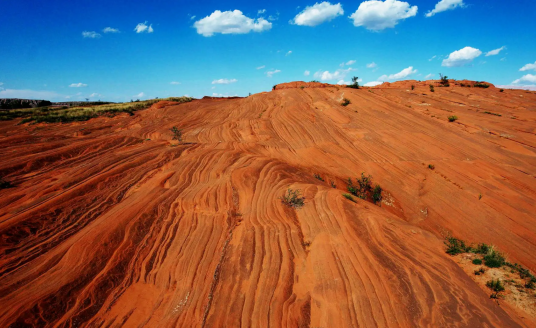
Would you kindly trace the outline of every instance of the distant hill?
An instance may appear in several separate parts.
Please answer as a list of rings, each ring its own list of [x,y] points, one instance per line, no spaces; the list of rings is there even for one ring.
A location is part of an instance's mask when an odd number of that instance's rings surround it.
[[[6,99],[0,99],[0,109],[8,109],[31,108],[47,106],[53,105],[51,101],[45,100],[20,99],[16,98],[8,98]]]

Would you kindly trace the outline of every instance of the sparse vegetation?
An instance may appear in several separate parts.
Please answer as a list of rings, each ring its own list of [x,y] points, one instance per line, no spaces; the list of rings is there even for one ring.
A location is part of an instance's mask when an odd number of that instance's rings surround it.
[[[372,195],[372,199],[375,205],[376,204],[380,202],[381,202],[382,198],[382,189],[380,185],[376,185],[373,190]]]
[[[172,140],[176,140],[180,143],[182,143],[182,130],[177,128],[175,125],[174,127],[172,127],[170,131],[173,133],[173,136]]]
[[[344,98],[341,104],[343,106],[348,106],[351,102],[349,99],[345,98]]]
[[[454,116],[449,116],[448,118],[449,122],[454,122],[459,119],[457,118],[459,117],[452,115]]]
[[[342,195],[347,199],[353,202],[355,202],[355,200],[352,196],[351,194],[345,193]]]
[[[450,85],[448,80],[448,76],[444,76],[440,73],[439,73],[441,81],[440,80],[441,86],[445,87],[449,87]]]
[[[478,258],[474,258],[476,259],[473,259],[472,263],[476,265],[480,265],[482,264],[482,260]]]
[[[504,89],[501,89],[498,91],[503,92],[504,92]]]
[[[434,170],[435,169],[435,165],[431,164],[429,164],[428,167],[429,169]]]
[[[504,286],[500,279],[492,279],[486,283],[486,286],[496,292],[500,292],[505,290]]]
[[[302,85],[301,87],[300,85],[300,89],[302,89],[302,90],[306,87]]]
[[[415,89],[415,85],[411,85],[411,90],[414,90]]]
[[[481,269],[475,270],[474,269],[474,274],[476,275],[480,275],[485,273],[486,270],[482,267],[479,268]]]
[[[431,92],[435,92],[434,86],[431,84],[429,86]]]
[[[479,82],[477,81],[474,85],[474,87],[485,88],[489,88],[490,86],[490,85],[485,83]]]
[[[324,181],[324,179],[317,173],[315,173],[314,176],[317,180]]]
[[[489,246],[487,250],[488,250],[486,254],[483,258],[486,266],[492,268],[498,268],[504,265],[505,265],[505,258],[502,253],[498,252],[500,251],[495,250],[493,246]]]
[[[488,111],[484,111],[485,114],[493,115],[501,117],[502,115],[501,114],[493,113]]]
[[[290,188],[289,187],[284,197],[280,198],[283,204],[289,207],[296,209],[298,209],[304,206],[305,199],[306,198],[301,196],[301,192],[299,189],[295,190],[294,190]]]
[[[451,255],[455,255],[463,253],[467,253],[471,251],[471,246],[465,244],[465,241],[455,238],[451,236],[447,236],[445,242],[444,242],[447,247],[446,252],[447,254]]]
[[[335,189],[336,187],[336,185],[334,181],[330,181],[330,183],[331,187]]]
[[[86,121],[90,119],[102,116],[112,117],[119,114],[124,113],[132,115],[135,111],[144,109],[149,107],[160,100],[154,99],[152,100],[100,105],[94,106],[84,106],[67,108],[59,107],[42,107],[27,109],[21,109],[9,110],[0,112],[0,120],[9,120],[17,118],[23,118],[20,124],[29,122],[42,123],[64,123],[78,121]],[[184,97],[174,97],[161,100],[173,101],[182,103],[191,101],[194,98]]]
[[[359,89],[360,87],[358,82],[359,78],[357,77],[352,77],[352,84],[346,86],[349,88]]]

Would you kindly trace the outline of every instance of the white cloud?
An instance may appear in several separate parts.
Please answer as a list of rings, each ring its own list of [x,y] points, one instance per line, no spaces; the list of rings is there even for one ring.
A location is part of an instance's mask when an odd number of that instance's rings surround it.
[[[304,72],[304,76],[309,76],[310,75],[310,71],[307,70]]]
[[[363,26],[368,29],[374,31],[379,31],[388,28],[393,28],[397,25],[398,21],[412,17],[416,15],[418,10],[418,6],[410,6],[410,4],[406,2],[395,0],[388,0],[382,1],[373,0],[362,2],[356,12],[353,13],[350,17],[353,21],[355,27]]]
[[[216,80],[212,81],[212,84],[229,84],[234,83],[238,81],[237,79],[218,79],[220,80]]]
[[[120,31],[118,29],[110,27],[107,27],[103,29],[103,33],[119,33]]]
[[[292,51],[288,51],[285,56],[288,56],[292,54]]]
[[[525,75],[519,79],[516,80],[512,82],[514,84],[518,84],[524,82],[532,83],[536,83],[536,75],[528,74],[526,75]]]
[[[145,96],[144,92],[141,92],[137,95],[136,95],[132,97],[141,98]]]
[[[377,66],[378,65],[374,62],[370,63],[365,66],[368,68],[376,68]]]
[[[510,89],[518,89],[527,90],[536,91],[536,85],[496,85],[497,88]]]
[[[87,85],[88,84],[80,83],[72,83],[72,84],[68,86],[70,87],[77,87],[75,88],[82,87],[86,87]]]
[[[470,47],[466,47],[462,49],[455,51],[450,54],[448,58],[444,59],[441,66],[450,67],[460,67],[471,63],[475,58],[479,57],[483,53],[478,49]]]
[[[339,69],[332,73],[328,71],[319,71],[314,74],[314,77],[318,79],[323,81],[338,80],[344,79],[349,72],[355,70],[351,68],[347,68],[349,69]]]
[[[382,75],[382,76],[378,78],[378,81],[398,80],[404,79],[410,75],[417,73],[417,72],[418,71],[411,66],[395,74],[387,75]]]
[[[272,24],[263,18],[259,18],[255,20],[244,16],[240,10],[228,11],[222,12],[217,10],[210,15],[194,23],[194,27],[197,29],[197,33],[209,38],[216,33],[227,34],[245,34],[251,32],[260,32],[271,29]]]
[[[148,22],[146,20],[144,23],[140,23],[135,27],[134,31],[136,31],[136,33],[153,33],[154,31],[152,27],[152,23],[151,25],[147,25]]]
[[[426,80],[430,79],[435,76],[434,75],[434,74],[431,73],[427,75],[423,78]]]
[[[256,68],[258,70],[263,69],[267,66],[263,65],[261,66],[260,66]]]
[[[169,83],[172,85],[178,85],[182,84],[179,82],[173,81]]]
[[[266,9],[260,9],[262,10],[258,10],[258,15],[264,14],[266,11]]]
[[[428,60],[431,61],[437,57],[437,55],[435,55]]]
[[[190,20],[193,20],[197,17],[194,15],[190,17]]]
[[[350,66],[356,63],[356,60],[349,60],[349,61],[345,63],[345,65]]]
[[[533,64],[527,64],[520,69],[519,71],[525,71],[532,70],[536,70],[536,62]]]
[[[49,91],[22,90],[10,89],[0,90],[0,98],[13,98],[32,99],[45,100],[49,100],[60,97],[57,93]]]
[[[93,94],[89,95],[89,99],[90,98],[100,97],[101,95],[97,93],[91,93]]]
[[[305,26],[316,26],[320,24],[325,22],[330,21],[338,16],[343,15],[344,12],[340,3],[336,4],[332,4],[325,1],[321,3],[316,3],[312,6],[307,6],[302,12],[295,16],[295,18],[289,22],[296,25]]]
[[[485,57],[497,55],[503,50],[507,48],[505,46],[501,46],[503,47],[487,52],[485,56],[487,56]]]
[[[458,7],[462,8],[465,7],[463,0],[441,0],[436,4],[434,9],[425,14],[426,17],[431,17],[438,13],[443,12],[448,10],[452,10]]]
[[[373,87],[381,84],[384,82],[376,81],[371,81],[373,82],[369,82],[363,85],[366,87]]]
[[[273,75],[281,72],[281,70],[276,69],[271,71],[266,72],[267,76],[271,78]]]
[[[101,36],[102,35],[94,31],[83,31],[82,34],[84,38],[91,38],[95,39],[96,38],[100,38]]]
[[[277,13],[277,16],[270,15],[268,18],[269,21],[275,21],[279,19],[279,13]]]
[[[0,82],[0,86],[1,86],[5,83]]]

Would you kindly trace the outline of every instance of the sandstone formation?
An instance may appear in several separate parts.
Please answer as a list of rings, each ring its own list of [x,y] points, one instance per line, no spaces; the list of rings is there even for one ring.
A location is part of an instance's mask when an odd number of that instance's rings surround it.
[[[444,251],[443,238],[448,233],[468,241],[494,244],[508,255],[508,259],[536,271],[536,92],[472,88],[454,85],[429,91],[429,82],[408,81],[359,90],[317,83],[295,82],[276,86],[274,91],[235,99],[204,99],[182,104],[161,102],[132,116],[100,117],[83,123],[18,125],[18,121],[0,121],[0,175],[14,187],[0,190],[0,327],[495,327],[534,327],[535,317],[521,316],[509,303],[494,300]],[[384,188],[381,206],[357,198],[355,203],[343,197],[348,177],[359,177],[363,171]],[[280,199],[288,188],[300,189],[306,198],[304,207],[297,210],[283,206]],[[183,129],[184,143],[173,141],[171,127]],[[456,115],[459,120],[450,123],[446,116]],[[344,97],[351,102],[346,107],[340,105]]]

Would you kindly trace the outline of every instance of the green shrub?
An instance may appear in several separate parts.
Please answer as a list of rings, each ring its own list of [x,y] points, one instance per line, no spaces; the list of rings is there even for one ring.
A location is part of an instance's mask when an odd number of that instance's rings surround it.
[[[474,270],[474,274],[476,275],[480,275],[485,273],[485,270],[482,266],[480,269],[476,270]]]
[[[531,289],[535,289],[535,282],[531,280],[525,284],[525,288]]]
[[[445,87],[449,87],[450,85],[448,80],[448,76],[443,76],[440,72],[439,76],[440,74],[441,83],[440,81],[441,85],[441,86]]]
[[[504,89],[500,89],[500,92],[504,92]]]
[[[500,280],[500,279],[495,280],[494,278],[486,283],[486,286],[496,292],[500,292],[505,290],[503,283]]]
[[[282,203],[289,207],[293,208],[298,209],[304,206],[305,197],[303,197],[299,194],[301,193],[299,189],[298,190],[294,190],[290,188],[288,188],[287,192],[281,199]]]
[[[352,196],[352,195],[346,193],[342,195],[344,196],[344,197],[349,200],[353,202],[355,202],[355,200]]]
[[[300,89],[304,90],[302,89],[306,88],[302,85],[301,87],[300,85]]]
[[[344,98],[342,103],[340,104],[343,106],[348,106],[351,102],[349,99],[345,98]]]
[[[478,258],[474,258],[476,259],[473,259],[472,263],[476,265],[480,265],[482,264],[482,260]]]
[[[174,126],[174,127],[171,128],[171,132],[173,133],[173,137],[172,140],[176,140],[180,143],[182,143],[182,130],[181,130]]]
[[[474,247],[472,251],[477,254],[481,254],[486,255],[490,252],[493,247],[484,243],[479,243],[475,249]]]
[[[449,116],[448,118],[449,122],[453,122],[459,119],[458,118],[457,116]]]
[[[446,253],[450,255],[455,255],[469,252],[471,249],[471,247],[465,244],[465,241],[449,236],[447,236],[445,241],[444,244],[446,245],[447,249],[446,248]]]
[[[334,181],[330,181],[330,184],[332,188],[336,188],[336,185]]]
[[[324,180],[319,174],[315,173],[314,176],[317,180],[324,181]]]
[[[376,185],[373,190],[372,195],[372,199],[374,203],[375,204],[376,204],[382,200],[382,189],[380,185]]]
[[[431,84],[429,85],[430,89],[431,92],[435,92],[434,86]]]
[[[352,84],[346,86],[349,88],[359,89],[360,87],[358,82],[359,78],[357,77],[352,77]]]
[[[477,81],[474,85],[474,87],[485,88],[489,88],[490,86],[489,84],[483,83]]]
[[[483,257],[486,266],[492,268],[498,268],[504,265],[505,265],[505,259],[503,255],[492,247],[491,246],[487,254]]]
[[[435,165],[431,164],[429,164],[428,167],[429,169],[434,170],[435,169]]]
[[[411,90],[414,90],[415,89],[415,85],[411,85]]]

